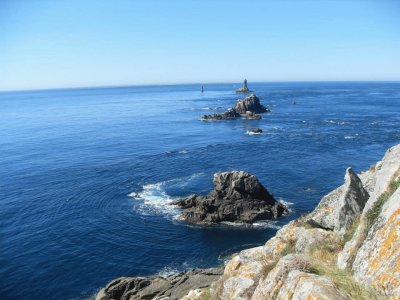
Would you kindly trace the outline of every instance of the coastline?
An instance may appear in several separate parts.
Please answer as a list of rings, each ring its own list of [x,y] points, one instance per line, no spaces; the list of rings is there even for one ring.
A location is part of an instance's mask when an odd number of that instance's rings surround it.
[[[386,235],[397,228],[400,214],[400,144],[390,148],[382,159],[368,170],[356,175],[349,168],[346,172],[345,183],[323,197],[313,212],[290,222],[282,228],[263,246],[243,250],[228,261],[221,277],[207,286],[195,286],[182,299],[306,299],[306,297],[324,297],[330,299],[369,299],[363,297],[374,297],[374,299],[397,299],[400,295],[400,271],[396,266],[396,261],[400,256],[399,250],[400,242],[398,235],[391,239]],[[116,286],[122,279],[117,279],[111,282],[97,294],[96,300],[127,299],[148,299],[140,296],[140,288],[132,284],[134,276],[121,286]],[[149,282],[153,294],[151,299],[181,299],[167,296],[157,285]],[[345,281],[338,279],[337,274],[341,274]],[[366,198],[360,202],[360,197]],[[357,292],[361,298],[356,298]]]

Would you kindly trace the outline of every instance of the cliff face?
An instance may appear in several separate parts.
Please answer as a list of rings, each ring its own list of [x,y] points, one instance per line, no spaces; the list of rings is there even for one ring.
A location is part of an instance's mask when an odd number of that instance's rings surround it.
[[[280,229],[274,237],[261,246],[241,251],[227,262],[222,275],[212,278],[212,283],[202,284],[188,292],[182,299],[190,300],[199,299],[235,299],[240,300],[283,299],[287,300],[318,299],[400,299],[400,144],[389,149],[382,160],[369,170],[357,175],[349,167],[346,171],[344,184],[331,192],[323,198],[315,210],[309,214],[291,222]],[[105,288],[99,294],[97,299],[140,299],[126,292],[122,297],[113,297]],[[172,299],[166,296],[161,299]]]
[[[400,144],[388,150],[383,159],[369,170],[358,175],[348,169],[345,175],[345,183],[324,197],[314,211],[309,214],[291,222],[278,231],[276,235],[263,246],[242,251],[227,262],[223,275],[207,291],[212,299],[250,299],[254,300],[271,299],[400,299]],[[186,299],[206,299],[200,294]]]

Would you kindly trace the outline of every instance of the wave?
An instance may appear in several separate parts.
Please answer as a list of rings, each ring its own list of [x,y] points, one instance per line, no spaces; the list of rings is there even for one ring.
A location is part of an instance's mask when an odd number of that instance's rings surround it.
[[[220,106],[216,107],[208,107],[196,108],[191,109],[193,110],[222,110],[225,108],[223,107]]]
[[[170,205],[171,202],[177,199],[176,197],[172,197],[166,193],[166,187],[171,186],[186,187],[191,181],[205,174],[203,173],[195,173],[195,174],[185,177],[176,178],[151,184],[147,184],[143,185],[141,191],[128,194],[128,196],[140,202],[134,206],[134,210],[139,213],[143,215],[162,215],[171,217],[173,219],[179,220],[180,210],[175,206]]]
[[[358,138],[358,134],[354,134],[356,135],[350,135],[344,136],[344,139],[354,139]]]
[[[340,125],[344,125],[348,123],[348,122],[336,120],[325,120],[325,123]]]

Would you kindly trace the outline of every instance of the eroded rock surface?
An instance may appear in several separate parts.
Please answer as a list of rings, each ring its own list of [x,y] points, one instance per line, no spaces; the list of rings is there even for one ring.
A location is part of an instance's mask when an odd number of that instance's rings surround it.
[[[255,176],[245,172],[239,171],[216,173],[213,180],[214,186],[214,190],[205,196],[193,195],[187,197],[170,203],[183,209],[181,216],[187,222],[193,224],[211,224],[223,222],[231,222],[252,223],[258,220],[275,219],[288,213],[286,206],[277,201],[264,187]]]
[[[222,274],[223,270],[219,268],[204,269],[199,269],[175,274],[165,277],[160,276],[142,277],[122,277],[112,281],[96,295],[96,300],[133,300],[140,299],[144,300],[149,299],[170,299],[168,300],[180,299],[187,295],[192,290],[208,287],[212,282],[217,280]]]
[[[400,186],[395,193],[391,196],[383,206],[380,214],[370,230],[366,239],[358,251],[352,267],[355,279],[360,282],[367,285],[371,285],[380,290],[391,299],[400,299]]]

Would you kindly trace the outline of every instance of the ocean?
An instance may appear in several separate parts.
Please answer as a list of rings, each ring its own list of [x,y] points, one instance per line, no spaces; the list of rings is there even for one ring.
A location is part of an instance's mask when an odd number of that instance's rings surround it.
[[[119,276],[162,274],[198,267],[221,265],[228,256],[242,249],[264,244],[283,224],[314,208],[323,195],[342,183],[346,167],[351,166],[358,172],[367,169],[383,156],[387,148],[400,142],[400,82],[344,82],[250,83],[249,87],[272,112],[263,115],[262,120],[243,120],[206,122],[200,120],[201,115],[223,111],[232,106],[240,96],[233,92],[241,84],[206,84],[202,95],[198,85],[150,86],[10,92],[0,92],[0,244],[0,299],[83,299],[91,296],[109,281]],[[259,222],[250,228],[229,224],[207,227],[188,226],[178,219],[179,210],[167,204],[171,200],[194,193],[205,194],[212,189],[212,178],[216,171],[243,170],[255,175],[274,196],[290,206],[291,214],[276,221]],[[263,134],[249,136],[248,131],[254,127],[263,128]]]

